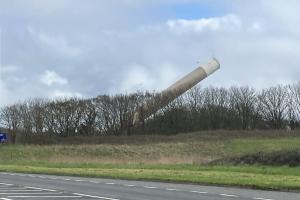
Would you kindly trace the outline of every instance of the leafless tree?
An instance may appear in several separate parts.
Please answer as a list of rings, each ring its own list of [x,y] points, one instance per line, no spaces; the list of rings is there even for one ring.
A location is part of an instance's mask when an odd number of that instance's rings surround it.
[[[287,103],[287,87],[281,85],[277,85],[279,86],[268,88],[270,89],[263,89],[259,95],[258,97],[259,101],[259,109],[258,109],[260,114],[267,123],[270,128],[279,129],[284,128],[285,124],[284,124],[286,117],[288,104]]]
[[[21,113],[20,108],[20,104],[14,104],[16,105],[9,106],[2,108],[1,107],[0,115],[1,121],[0,119],[2,126],[3,126],[8,129],[11,138],[11,142],[14,144],[16,141],[16,136],[19,130],[20,130],[21,122],[21,117],[20,119]]]
[[[229,91],[230,95],[230,105],[232,113],[236,115],[239,126],[243,129],[249,129],[254,126],[255,114],[256,108],[255,108],[257,100],[256,95],[256,93],[254,89],[247,86],[242,86],[244,87],[231,87]]]
[[[53,100],[35,99],[26,101],[21,103],[3,107],[0,110],[0,126],[8,130],[11,136],[11,141],[15,143],[17,133],[34,134],[44,134],[62,136],[71,136],[80,135],[84,136],[95,135],[111,135],[154,134],[152,133],[165,134],[200,130],[223,129],[243,129],[266,128],[278,129],[283,128],[288,124],[292,128],[300,128],[300,81],[299,83],[287,86],[280,85],[262,90],[258,92],[254,89],[246,86],[240,87],[232,87],[229,89],[214,87],[203,88],[195,87],[179,97],[174,93],[170,92],[157,93],[153,92],[139,92],[132,94],[106,95],[102,95],[92,99],[80,99],[76,98]],[[136,111],[141,112],[141,118],[144,123],[138,128],[132,126],[133,118]]]
[[[300,127],[300,88],[300,81],[299,83],[291,85],[288,86],[289,90],[288,97],[288,112],[289,124],[292,129]]]
[[[207,116],[208,123],[207,126],[208,129],[221,129],[225,128],[226,124],[227,110],[228,112],[229,102],[229,98],[228,91],[224,88],[218,88],[210,87],[205,89],[203,93],[204,97],[204,110]]]
[[[80,135],[96,135],[97,133],[97,127],[96,123],[97,117],[97,113],[96,109],[95,100],[93,99],[90,99],[86,100],[80,100],[78,103],[78,109],[82,111],[78,112],[82,114],[77,116],[82,118],[81,119],[79,123],[79,129],[78,131]]]

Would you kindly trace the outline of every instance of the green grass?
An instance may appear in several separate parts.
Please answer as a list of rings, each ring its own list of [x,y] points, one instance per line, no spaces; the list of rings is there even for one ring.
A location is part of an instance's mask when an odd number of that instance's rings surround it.
[[[295,167],[281,166],[277,167],[267,166],[248,166],[244,165],[240,166],[211,166],[206,164],[217,159],[259,152],[272,152],[282,150],[300,149],[300,136],[298,132],[287,133],[283,132],[240,132],[220,131],[218,132],[202,132],[172,136],[156,136],[146,137],[140,136],[128,137],[104,138],[100,144],[60,145],[0,145],[0,171],[37,173],[98,177],[143,180],[154,180],[203,184],[244,186],[249,187],[265,189],[300,190],[300,167]]]
[[[0,171],[7,171],[33,173],[51,174],[77,176],[115,178],[139,180],[154,180],[178,182],[183,182],[201,184],[226,185],[242,186],[254,188],[281,190],[300,190],[300,167],[291,168],[289,167],[276,167],[254,166],[214,166],[184,165],[162,165],[140,164],[127,164],[121,165],[116,164],[79,165],[56,164],[56,165],[45,166],[41,165],[35,166],[9,165],[0,165]]]
[[[276,151],[285,150],[299,149],[300,147],[300,137],[296,137],[298,138],[278,138],[254,139],[250,138],[244,139],[235,139],[230,141],[229,140],[227,146],[226,144],[227,149],[226,150],[228,154],[236,155],[240,155],[253,153],[260,152],[272,152]]]

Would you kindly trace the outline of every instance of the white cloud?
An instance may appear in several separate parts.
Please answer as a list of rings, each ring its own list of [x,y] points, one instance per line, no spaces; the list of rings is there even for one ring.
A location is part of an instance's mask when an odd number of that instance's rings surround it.
[[[83,98],[84,96],[84,95],[78,92],[73,92],[61,90],[56,90],[52,92],[51,91],[50,97],[53,98],[73,98],[71,97]]]
[[[209,7],[215,12],[199,13],[200,18],[194,17],[184,18],[184,13],[179,13],[179,18],[174,8],[182,5],[192,6],[196,4],[201,6],[203,1],[193,0],[187,0],[143,1],[134,0],[116,1],[109,0],[103,1],[44,0],[42,4],[39,0],[30,0],[22,2],[12,0],[8,1],[0,1],[0,13],[5,13],[0,20],[3,44],[2,49],[2,63],[7,64],[12,63],[17,66],[22,66],[22,71],[11,66],[5,69],[6,76],[2,78],[1,94],[5,92],[11,103],[31,97],[60,96],[75,96],[83,93],[87,96],[95,96],[113,91],[115,93],[142,90],[154,90],[158,91],[167,87],[179,78],[194,69],[196,60],[201,60],[201,65],[215,55],[221,62],[221,69],[212,76],[200,83],[204,85],[230,86],[234,84],[243,85],[248,85],[261,88],[282,83],[299,81],[300,67],[300,43],[299,30],[300,13],[296,11],[300,5],[300,1],[292,0],[288,3],[283,0],[262,0],[226,1],[226,6],[218,1],[205,1],[203,9]],[[68,73],[69,80],[56,73],[62,71]],[[156,12],[165,8],[168,12]],[[43,84],[36,84],[36,77],[39,77],[38,82]],[[200,17],[205,14],[209,17]]]
[[[0,64],[0,75],[9,74],[15,73],[19,71],[20,69],[21,71],[21,67],[20,66],[12,65],[7,65],[1,66]]]
[[[51,36],[47,34],[41,33],[38,37],[39,41],[50,49],[50,50],[60,52],[64,55],[73,57],[78,56],[81,54],[81,50],[77,47],[72,46],[68,43],[64,37],[60,36]]]
[[[65,37],[57,35],[52,35],[42,32],[38,32],[35,28],[31,26],[27,26],[26,28],[28,33],[42,45],[47,48],[47,50],[54,52],[57,52],[65,56],[74,57],[78,56],[82,53],[80,48],[76,47],[68,42]]]
[[[126,77],[119,83],[121,84],[117,87],[121,87],[117,90],[119,90],[122,92],[134,92],[138,90],[144,90],[148,88],[152,88],[154,81],[153,77],[151,77],[149,70],[148,71],[146,67],[139,65],[135,64],[128,67],[129,70],[127,74],[123,74],[125,75],[122,77]]]
[[[158,89],[163,90],[170,86],[172,84],[180,78],[182,78],[183,75],[179,73],[178,67],[173,64],[167,63],[163,63],[160,67],[158,72],[156,72],[155,76],[157,80],[156,81],[156,86],[154,86],[154,89]]]
[[[0,79],[0,94],[1,92],[0,101],[0,107],[3,106],[8,105],[6,104],[10,103],[9,101],[11,100],[9,94],[10,96],[10,93],[5,83],[5,82]]]
[[[207,30],[213,31],[228,30],[233,30],[240,29],[242,25],[242,21],[241,20],[237,15],[233,14],[231,14],[220,17],[204,18],[191,20],[183,19],[170,20],[166,23],[169,28],[173,31],[178,32],[176,33],[195,32],[201,32]]]
[[[268,22],[272,22],[277,29],[277,31],[282,31],[289,32],[295,34],[299,34],[300,32],[300,28],[298,25],[300,19],[299,10],[300,5],[300,1],[296,0],[291,0],[287,1],[281,0],[273,1],[275,0],[263,0],[265,1],[261,1],[261,7],[263,11],[265,17],[267,17]]]
[[[165,89],[170,86],[170,84],[174,83],[179,74],[178,71],[177,67],[169,63],[163,63],[161,66],[154,71],[150,70],[150,68],[145,66],[135,64],[128,67],[128,73],[124,74],[123,79],[117,87],[116,92],[114,88],[112,91],[113,93],[118,92],[128,92],[145,91],[143,90],[152,91],[157,91]]]
[[[60,76],[60,75],[53,71],[47,70],[40,76],[40,81],[44,84],[48,86],[51,86],[55,84],[61,85],[65,85],[68,84],[68,80],[65,78]]]

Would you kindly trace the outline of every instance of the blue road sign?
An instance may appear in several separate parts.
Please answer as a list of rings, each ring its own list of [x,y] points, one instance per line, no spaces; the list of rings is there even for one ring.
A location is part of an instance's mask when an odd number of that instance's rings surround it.
[[[0,131],[0,143],[4,143],[7,142],[7,137],[6,133],[1,133]]]

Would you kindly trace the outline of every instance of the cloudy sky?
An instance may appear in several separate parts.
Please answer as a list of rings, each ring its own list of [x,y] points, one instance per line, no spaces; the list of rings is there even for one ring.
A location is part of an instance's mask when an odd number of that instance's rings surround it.
[[[112,94],[124,92],[133,92],[137,90],[161,90],[185,74],[192,70],[200,63],[205,63],[213,57],[218,58],[221,64],[221,70],[201,83],[205,86],[211,85],[228,87],[232,85],[248,85],[258,88],[267,87],[272,85],[298,82],[300,78],[300,1],[295,0],[152,0],[0,0],[0,106],[35,97],[45,97],[50,98],[66,96],[93,97],[102,94]]]

